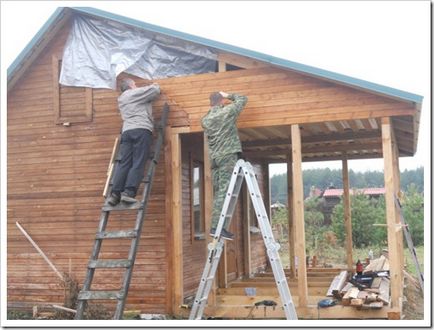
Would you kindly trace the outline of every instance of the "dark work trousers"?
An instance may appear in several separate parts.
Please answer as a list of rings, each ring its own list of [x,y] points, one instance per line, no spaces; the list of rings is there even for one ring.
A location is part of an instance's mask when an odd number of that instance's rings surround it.
[[[138,188],[144,175],[144,170],[147,159],[149,158],[152,139],[152,134],[149,130],[139,128],[128,130],[122,133],[119,153],[120,157],[120,160],[114,175],[112,192],[118,194],[124,191],[131,197],[135,197]]]

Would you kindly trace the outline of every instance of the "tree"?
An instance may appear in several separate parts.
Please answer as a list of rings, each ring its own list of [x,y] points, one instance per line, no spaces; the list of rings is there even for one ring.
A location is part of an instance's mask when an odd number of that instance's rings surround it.
[[[377,200],[373,198],[371,200],[368,196],[361,194],[351,195],[351,212],[352,230],[353,246],[358,248],[373,245],[383,245],[387,237],[386,228],[383,226],[376,226],[376,224],[385,224],[385,205],[383,196]],[[345,240],[344,215],[343,200],[335,206],[332,215],[332,229],[336,235],[339,242],[343,244]]]
[[[423,195],[417,191],[417,186],[414,184],[410,184],[407,191],[404,195],[402,202],[402,210],[403,216],[408,226],[413,242],[415,246],[424,245],[424,216],[423,212],[424,208]]]

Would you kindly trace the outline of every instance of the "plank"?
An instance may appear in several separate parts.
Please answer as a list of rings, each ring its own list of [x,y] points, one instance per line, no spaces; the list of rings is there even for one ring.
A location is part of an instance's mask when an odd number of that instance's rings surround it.
[[[333,296],[337,296],[339,295],[347,280],[348,275],[348,271],[342,271],[338,276],[338,280],[335,287],[332,290],[332,294]]]
[[[400,253],[402,253],[399,249],[395,223],[396,217],[395,198],[396,194],[395,190],[394,173],[393,165],[394,157],[393,143],[394,143],[392,135],[393,135],[390,118],[382,118],[382,137],[384,161],[384,173],[386,193],[385,192],[386,208],[387,233],[388,243],[388,250],[396,252],[389,254],[390,273],[391,307],[399,307],[401,303],[399,303],[402,290],[402,270],[400,267]],[[382,292],[380,284],[380,295],[384,298],[385,290]]]
[[[293,215],[295,226],[294,232],[295,234],[295,255],[298,259],[298,281],[299,303],[301,307],[307,306],[307,273],[305,261],[306,260],[305,243],[304,218],[304,204],[302,174],[302,169],[301,165],[302,161],[301,144],[300,127],[297,125],[292,125],[291,128],[292,150],[292,160],[293,190],[294,206]]]
[[[390,298],[391,298],[389,293],[390,287],[390,283],[389,279],[385,278],[382,278],[379,288],[379,292],[378,299],[384,303],[386,305],[388,305],[390,302]]]

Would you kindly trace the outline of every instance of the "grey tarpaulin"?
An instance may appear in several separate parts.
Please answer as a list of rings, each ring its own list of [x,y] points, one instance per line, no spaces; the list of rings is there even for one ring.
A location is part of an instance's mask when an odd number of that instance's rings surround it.
[[[64,50],[61,72],[59,82],[64,85],[116,89],[116,78],[119,73],[126,72],[145,79],[153,79],[202,73],[215,71],[217,55],[209,48],[160,34],[144,31],[127,26],[114,21],[102,20],[81,16],[76,16]]]

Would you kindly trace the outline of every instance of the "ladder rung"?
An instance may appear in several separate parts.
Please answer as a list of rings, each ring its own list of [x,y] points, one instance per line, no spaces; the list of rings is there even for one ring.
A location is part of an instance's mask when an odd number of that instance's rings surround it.
[[[108,239],[127,238],[133,238],[137,237],[137,231],[133,230],[130,230],[126,231],[118,231],[104,232],[100,232],[96,234],[96,239]]]
[[[127,259],[123,259],[121,260],[93,260],[89,261],[88,267],[91,268],[128,268],[132,265],[132,261]]]
[[[102,211],[115,211],[132,210],[143,209],[143,206],[141,202],[140,201],[132,204],[128,204],[121,202],[114,206],[112,206],[108,204],[104,204],[103,208],[102,206]]]
[[[115,300],[115,299],[119,300],[123,299],[124,295],[122,291],[80,291],[77,298],[79,300]]]

